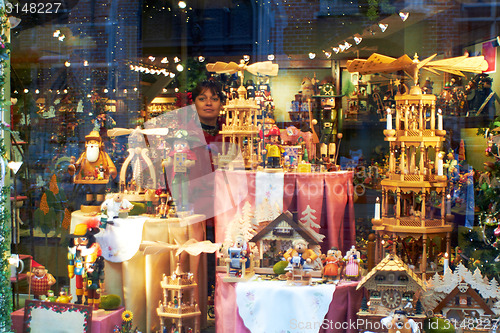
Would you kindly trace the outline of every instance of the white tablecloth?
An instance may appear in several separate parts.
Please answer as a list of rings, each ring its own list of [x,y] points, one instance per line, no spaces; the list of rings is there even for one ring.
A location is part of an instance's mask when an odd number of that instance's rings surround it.
[[[144,224],[148,218],[144,217],[131,216],[125,219],[119,218],[115,218],[113,221],[113,225],[108,224],[106,229],[102,229],[96,236],[97,241],[100,245],[102,249],[102,254],[105,259],[111,262],[122,262],[131,259],[137,252],[141,243]]]
[[[251,281],[236,284],[236,301],[240,315],[246,327],[253,333],[299,333],[317,333],[329,308],[335,289],[335,285],[299,286],[287,286],[286,282],[268,281]]]

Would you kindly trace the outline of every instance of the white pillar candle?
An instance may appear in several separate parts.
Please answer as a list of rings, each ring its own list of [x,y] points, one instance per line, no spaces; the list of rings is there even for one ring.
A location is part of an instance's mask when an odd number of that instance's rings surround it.
[[[446,273],[447,269],[448,271],[449,266],[449,262],[448,253],[446,252],[444,257],[443,264],[443,273]]]
[[[376,220],[380,220],[380,210],[381,206],[380,205],[380,200],[378,196],[376,199],[375,207],[375,211],[374,218]]]
[[[392,130],[392,116],[390,108],[388,108],[387,111],[387,130]]]
[[[438,160],[438,176],[443,176],[443,161],[441,157],[441,155]]]
[[[451,198],[450,194],[447,195],[446,206],[446,213],[447,215],[451,215]]]
[[[438,109],[438,130],[443,130],[443,118],[441,109]]]

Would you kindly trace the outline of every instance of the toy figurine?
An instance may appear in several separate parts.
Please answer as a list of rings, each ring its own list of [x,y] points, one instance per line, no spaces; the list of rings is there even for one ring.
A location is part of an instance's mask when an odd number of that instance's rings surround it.
[[[111,221],[108,221],[108,217],[104,210],[101,210],[100,219],[99,228],[106,229],[106,228],[109,222],[110,226],[111,225],[115,223]]]
[[[284,257],[290,264],[284,269],[287,270],[287,279],[293,283],[297,282],[300,284],[308,284],[310,280],[311,276],[310,272],[309,272],[312,268],[311,264],[318,256],[312,249],[308,249],[308,244],[305,240],[301,239],[297,239],[292,242],[292,247],[285,252]]]
[[[270,142],[266,144],[265,151],[264,153],[267,155],[267,163],[266,167],[271,168],[281,168],[281,159],[284,149],[280,143],[280,130],[275,124],[269,131],[267,136],[268,136]]]
[[[321,100],[321,110],[322,128],[320,140],[321,148],[321,156],[324,160],[333,159],[335,152],[335,144],[338,130],[337,127],[337,110],[335,110],[335,97],[322,97]]]
[[[55,284],[56,282],[55,278],[46,270],[44,266],[38,263],[34,260],[32,260],[32,272],[28,272],[27,274],[30,279],[31,290],[36,299],[38,299],[43,295],[47,294],[51,286]]]
[[[97,243],[95,235],[99,232],[97,219],[91,219],[86,222],[76,225],[74,233],[69,235],[70,239],[69,244],[68,261],[68,275],[71,280],[75,276],[76,284],[76,292],[77,300],[75,304],[83,304],[84,288],[96,283],[93,276],[89,278],[88,274],[97,270],[96,266],[93,266],[97,260],[100,265],[99,259],[102,254],[101,246]],[[85,301],[85,304],[93,305],[96,310],[98,308],[100,297],[98,292],[89,292]],[[91,290],[101,289],[99,287]],[[103,267],[99,267],[98,269],[103,269]]]
[[[335,280],[340,276],[341,264],[342,256],[341,251],[334,247],[327,251],[327,256],[323,258],[322,262],[324,266],[323,273],[323,278],[328,281]]]
[[[292,242],[293,247],[289,249],[285,252],[284,257],[287,261],[291,262],[293,257],[300,257],[300,265],[304,265],[305,263],[310,264],[317,258],[317,254],[311,249],[308,249],[308,244],[305,240],[301,239],[297,239]]]
[[[56,302],[57,297],[56,297],[54,292],[53,290],[49,290],[47,293],[47,301],[52,302]]]
[[[157,216],[161,218],[167,218],[168,210],[169,212],[169,207],[167,202],[168,196],[166,193],[162,193],[160,196],[160,203],[158,207],[156,207]]]
[[[173,166],[173,177],[171,189],[172,195],[178,202],[180,209],[184,210],[188,209],[189,200],[188,195],[189,169],[195,165],[196,157],[193,151],[190,150],[189,144],[187,138],[188,136],[186,130],[178,130],[174,136],[175,138],[172,150],[165,161],[165,166]]]
[[[98,256],[94,262],[86,264],[87,284],[86,289],[87,291],[86,296],[88,300],[93,300],[94,309],[96,310],[99,308],[101,291],[104,284],[104,257]],[[89,303],[92,305],[92,302]]]
[[[248,251],[248,246],[243,237],[241,236],[237,236],[235,241],[232,247],[229,247],[227,252],[228,256],[225,262],[229,264],[229,275],[233,276],[242,277],[242,269],[244,265],[245,268],[249,268]]]
[[[104,201],[101,206],[101,210],[107,209],[108,223],[114,219],[118,217],[120,212],[128,212],[134,207],[128,200],[124,198],[122,193],[115,193],[112,198],[109,198]]]
[[[401,310],[396,310],[393,315],[388,316],[380,320],[383,326],[387,327],[389,333],[415,333],[420,332],[419,326],[413,319],[409,319],[405,311]]]
[[[345,277],[348,279],[352,279],[356,280],[359,276],[360,274],[359,270],[359,266],[361,262],[360,256],[360,252],[356,250],[355,246],[353,245],[349,251],[345,254],[344,261],[346,261],[345,273]]]
[[[309,99],[311,99],[314,94],[314,85],[312,81],[309,77],[304,77],[301,84],[302,101],[306,101]]]
[[[146,214],[150,215],[154,215],[154,212],[153,201],[155,197],[155,192],[151,189],[147,190],[146,190],[145,194],[146,208]]]
[[[60,292],[59,296],[56,298],[56,302],[59,303],[68,303],[71,301],[72,297],[71,295],[68,295],[66,289],[63,287]]]
[[[74,182],[80,184],[104,184],[108,183],[109,179],[117,176],[117,169],[108,154],[104,150],[104,145],[98,131],[93,131],[85,137],[86,143],[85,145],[86,149],[75,163],[70,165],[68,168],[69,173],[74,176]],[[104,198],[104,193],[105,187],[103,186],[97,190],[98,201],[102,201]],[[88,202],[92,201],[93,194],[88,193],[87,198]],[[100,181],[101,174],[103,179]]]
[[[105,168],[104,168],[102,163],[101,163],[98,169],[98,174],[97,179],[100,180],[104,180],[105,174]]]
[[[179,306],[178,300],[177,296],[174,296],[173,301],[174,308],[178,308]]]

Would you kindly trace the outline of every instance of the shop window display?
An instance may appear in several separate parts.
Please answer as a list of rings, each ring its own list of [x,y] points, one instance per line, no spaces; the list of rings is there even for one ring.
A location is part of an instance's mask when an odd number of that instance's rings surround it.
[[[33,273],[17,270],[0,280],[0,331],[19,330],[25,302],[35,292],[44,309],[73,309],[52,303],[85,303],[98,309],[100,300],[110,297],[119,304],[95,311],[89,321],[93,331],[150,332],[350,331],[415,331],[415,325],[452,325],[458,330],[480,329],[498,320],[499,239],[498,192],[498,96],[496,3],[449,1],[381,1],[342,3],[331,1],[161,1],[97,2],[65,0],[52,6],[23,1],[0,3],[0,85],[2,132],[0,241],[3,272],[8,272],[10,253],[29,256],[46,267]],[[213,248],[183,257],[164,251],[151,251],[153,246],[191,247],[191,242],[205,243],[209,239]],[[212,290],[212,317],[208,319],[208,290]],[[86,240],[101,248],[84,250]],[[349,324],[364,319],[364,327]],[[74,271],[82,273],[75,284]]]

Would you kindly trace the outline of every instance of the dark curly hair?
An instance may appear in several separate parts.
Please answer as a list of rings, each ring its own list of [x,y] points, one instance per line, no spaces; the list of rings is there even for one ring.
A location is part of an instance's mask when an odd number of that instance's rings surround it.
[[[214,81],[208,80],[207,81],[203,81],[199,83],[198,84],[193,90],[192,93],[192,100],[195,101],[197,97],[201,94],[206,90],[209,90],[213,95],[217,95],[220,99],[222,104],[223,103],[224,103],[226,97],[222,91],[222,86],[218,83]]]

